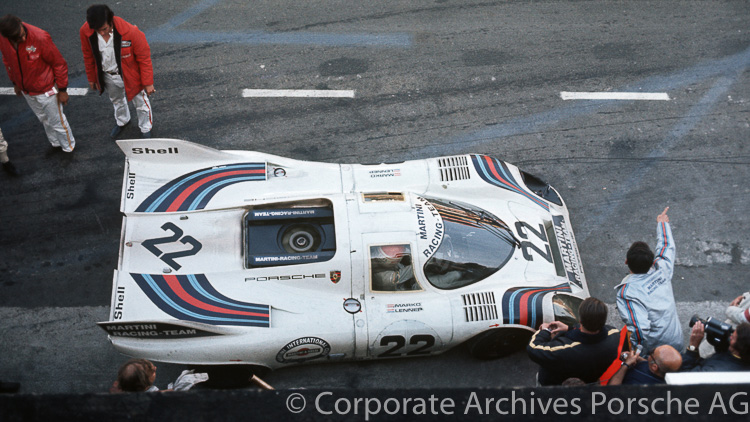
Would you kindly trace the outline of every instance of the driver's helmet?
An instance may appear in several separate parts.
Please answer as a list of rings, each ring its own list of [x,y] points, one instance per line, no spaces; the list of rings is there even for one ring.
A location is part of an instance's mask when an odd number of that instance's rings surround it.
[[[372,258],[377,259],[384,263],[396,265],[408,252],[407,247],[403,245],[383,245],[378,247],[377,247],[373,254]]]

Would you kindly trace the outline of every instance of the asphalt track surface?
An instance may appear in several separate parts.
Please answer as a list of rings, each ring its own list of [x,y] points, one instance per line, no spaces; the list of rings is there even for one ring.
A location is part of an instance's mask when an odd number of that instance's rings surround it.
[[[462,153],[483,153],[502,158],[554,184],[568,204],[592,295],[614,304],[614,287],[625,274],[624,252],[634,239],[655,243],[655,216],[669,205],[678,256],[673,286],[684,322],[694,313],[721,316],[724,304],[748,289],[747,272],[750,261],[749,171],[750,107],[750,3],[743,1],[491,1],[417,0],[384,2],[191,0],[140,0],[110,4],[115,13],[143,29],[151,44],[155,75],[154,136],[184,139],[220,149],[256,150],[299,159],[335,162],[381,162]],[[0,126],[10,143],[9,156],[24,175],[19,180],[0,175],[0,379],[21,380],[25,393],[106,391],[123,357],[113,350],[94,322],[107,319],[112,273],[116,266],[121,220],[119,203],[124,157],[108,135],[114,124],[111,105],[105,95],[74,96],[65,110],[78,143],[73,158],[46,155],[48,144],[41,126],[22,99],[0,95]],[[278,370],[267,377],[275,387],[484,387],[531,384],[535,367],[521,353],[500,361],[478,362],[459,348],[437,358],[311,366]],[[2,0],[0,10],[49,31],[69,65],[70,87],[87,87],[78,34],[88,3],[76,1]],[[242,89],[354,90],[353,98],[244,98]],[[609,100],[563,100],[560,92],[618,92],[667,93],[669,101]],[[172,365],[161,366],[157,383],[165,386],[180,369]],[[130,125],[124,137],[138,137],[137,125]],[[0,72],[0,87],[11,87],[5,72]]]

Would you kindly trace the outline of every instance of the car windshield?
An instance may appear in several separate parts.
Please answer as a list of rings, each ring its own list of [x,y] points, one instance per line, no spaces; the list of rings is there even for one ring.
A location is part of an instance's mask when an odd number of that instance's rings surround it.
[[[426,198],[432,205],[442,218],[444,229],[442,241],[434,253],[426,262],[423,268],[426,277],[431,284],[440,289],[455,289],[475,283],[493,274],[505,265],[511,257],[518,242],[513,233],[503,221],[484,210],[463,203]]]

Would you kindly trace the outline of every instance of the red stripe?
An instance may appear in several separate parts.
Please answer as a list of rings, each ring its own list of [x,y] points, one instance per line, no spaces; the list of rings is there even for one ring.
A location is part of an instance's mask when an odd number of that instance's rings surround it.
[[[152,126],[152,116],[150,106],[150,102],[149,104],[147,93],[146,95],[145,91],[142,91],[142,95],[144,100],[144,104],[146,105],[148,109],[149,122]]]
[[[746,309],[744,313],[744,316],[747,321],[750,322],[750,308],[748,309]]]
[[[518,192],[523,194],[533,201],[541,205],[546,207],[546,204],[537,200],[537,199],[531,196],[524,191],[523,190],[502,178],[497,171],[494,163],[489,156],[483,156],[488,165],[490,170],[494,176],[498,179],[498,181],[512,189]]]
[[[640,344],[641,342],[640,330],[636,322],[635,318],[634,313],[630,305],[630,301],[626,300],[624,296],[625,286],[621,291],[621,296],[625,302],[629,311],[631,319],[633,323],[635,329],[635,333],[637,338],[638,343]]]
[[[184,290],[175,275],[165,275],[164,278],[169,286],[181,299],[190,304],[204,310],[226,314],[243,315],[247,316],[266,317],[266,319],[269,315],[265,313],[259,313],[240,311],[221,308],[202,302],[193,297]]]
[[[266,169],[260,169],[256,170],[242,170],[222,172],[206,177],[195,182],[181,193],[173,202],[166,211],[171,212],[177,211],[190,194],[203,185],[215,179],[227,176],[249,174],[257,174],[264,173]]]

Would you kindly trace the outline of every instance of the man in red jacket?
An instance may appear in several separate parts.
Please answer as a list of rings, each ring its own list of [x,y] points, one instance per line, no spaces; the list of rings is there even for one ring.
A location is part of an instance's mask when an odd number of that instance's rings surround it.
[[[90,88],[101,93],[106,89],[113,105],[117,124],[110,134],[112,138],[117,138],[130,121],[130,113],[127,101],[132,101],[136,109],[139,128],[144,138],[150,138],[153,118],[149,96],[155,92],[153,84],[153,70],[150,53],[150,48],[143,32],[135,26],[118,17],[105,5],[94,5],[88,8],[86,21],[79,31],[85,66]]]
[[[8,14],[0,19],[0,51],[10,79],[13,84],[16,95],[23,96],[44,127],[49,141],[54,148],[70,153],[75,149],[75,140],[63,110],[63,105],[67,105],[68,97],[66,91],[68,83],[68,71],[67,64],[47,32],[30,24],[22,22],[18,17]]]

